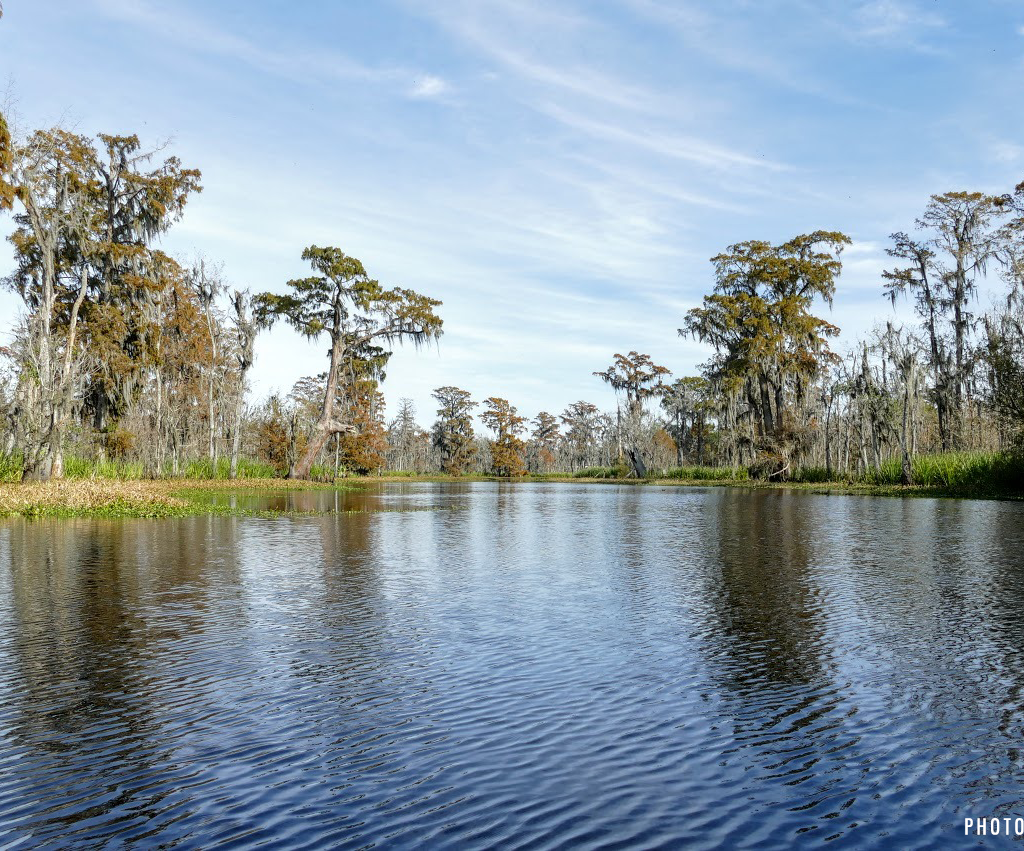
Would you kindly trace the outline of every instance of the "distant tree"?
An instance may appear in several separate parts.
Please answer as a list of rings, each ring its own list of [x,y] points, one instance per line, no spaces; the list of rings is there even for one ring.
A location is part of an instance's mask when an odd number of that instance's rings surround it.
[[[423,431],[416,422],[415,405],[410,398],[402,398],[399,402],[397,415],[388,426],[387,432],[388,452],[388,462],[391,469],[400,470],[411,470],[416,466],[414,461]]]
[[[75,394],[84,363],[80,334],[83,307],[91,285],[93,244],[88,208],[90,189],[83,165],[91,155],[88,140],[62,130],[38,131],[22,142],[11,141],[5,123],[0,129],[0,166],[4,171],[0,200],[6,208],[16,199],[22,211],[13,216],[17,227],[10,239],[14,247],[16,268],[3,284],[23,298],[28,316],[15,341],[16,355],[24,382],[22,422],[23,458],[23,479],[61,478],[63,474],[63,441],[71,416]]]
[[[433,441],[441,456],[441,471],[447,474],[457,476],[466,472],[476,453],[472,423],[472,410],[478,403],[472,401],[470,393],[453,386],[445,386],[435,390],[432,395],[438,402],[437,419],[433,428]]]
[[[792,454],[801,452],[810,438],[806,413],[809,388],[825,365],[836,360],[827,343],[840,329],[810,312],[816,297],[831,305],[841,267],[840,255],[851,239],[839,232],[816,231],[776,246],[764,241],[748,241],[729,246],[726,252],[713,258],[716,280],[715,291],[687,313],[679,333],[712,345],[716,351],[706,375],[722,398],[723,420],[729,429],[737,428],[741,420],[740,405],[746,403],[754,428],[750,443],[755,454],[760,454],[768,476],[783,475],[789,467]]]
[[[183,167],[177,156],[153,163],[159,149],[144,149],[138,136],[99,135],[98,149],[91,146],[82,153],[81,168],[85,171],[92,245],[90,260],[94,267],[88,298],[83,307],[90,367],[85,402],[97,431],[106,432],[135,400],[146,370],[152,365],[153,337],[157,330],[152,320],[154,304],[161,292],[157,267],[162,261],[154,242],[180,219],[191,196],[202,191],[200,171]]]
[[[675,442],[677,455],[676,462],[679,467],[684,464],[684,454],[691,456],[691,460],[698,464],[703,464],[704,444],[707,433],[707,417],[709,410],[709,396],[710,390],[707,379],[702,376],[687,376],[677,380],[668,386],[661,400],[661,406],[669,418],[668,432]]]
[[[213,357],[208,327],[198,295],[190,283],[186,270],[170,257],[159,253],[153,257],[152,269],[158,288],[148,321],[153,327],[150,343],[149,371],[152,378],[150,412],[152,440],[147,465],[154,474],[163,471],[166,455],[170,453],[172,474],[178,474],[182,460],[193,440],[200,438],[200,425],[206,412],[206,389],[204,385]],[[124,431],[119,426],[106,432],[107,441]]]
[[[543,410],[533,419],[534,429],[531,435],[538,471],[549,472],[554,468],[557,460],[556,454],[560,437],[558,418]]]
[[[1014,192],[998,197],[997,204],[1001,213],[1011,215],[999,232],[1000,243],[999,258],[1008,290],[1004,300],[984,320],[985,335],[983,355],[988,374],[988,401],[998,417],[1001,431],[1012,439],[1018,450],[1024,449],[1024,181],[1016,186]]]
[[[973,362],[970,340],[976,319],[969,306],[976,294],[977,282],[1000,247],[999,232],[992,225],[995,218],[1002,214],[1000,199],[977,192],[950,192],[932,197],[922,217],[916,221],[917,229],[925,231],[924,239],[916,240],[902,232],[892,234],[893,245],[886,253],[907,264],[883,273],[886,295],[894,302],[899,295],[912,295],[928,339],[929,364],[934,380],[933,399],[936,406],[942,449],[961,449],[964,444],[964,409]]]
[[[384,411],[384,398],[375,380],[364,377],[345,389],[345,419],[356,426],[355,431],[338,435],[340,461],[348,469],[362,475],[378,472],[384,467],[387,444],[387,435],[383,417]]]
[[[201,306],[205,320],[211,355],[207,368],[206,384],[208,440],[207,445],[211,469],[216,470],[218,455],[218,437],[216,404],[218,387],[223,370],[218,351],[218,336],[219,318],[216,314],[216,302],[220,295],[226,288],[219,269],[200,256],[189,270],[189,279]]]
[[[272,394],[257,410],[254,417],[254,440],[257,457],[268,462],[281,472],[287,471],[294,458],[292,435],[293,431],[293,414],[286,401],[276,394]]]
[[[671,374],[667,368],[654,363],[649,355],[631,351],[628,355],[614,354],[615,362],[605,371],[593,373],[625,396],[626,404],[620,428],[620,444],[629,461],[633,471],[639,477],[646,476],[646,465],[643,459],[640,443],[644,402],[650,398],[660,396],[665,392],[664,377]]]
[[[235,290],[232,299],[232,306],[234,310],[234,325],[236,340],[235,357],[237,364],[237,382],[233,423],[231,431],[232,438],[229,471],[229,476],[232,480],[237,477],[241,441],[242,421],[245,404],[246,377],[255,360],[254,352],[255,340],[261,325],[261,317],[253,316],[251,312],[251,297],[248,291]]]
[[[600,414],[596,405],[580,400],[568,406],[559,418],[566,429],[564,441],[569,459],[570,472],[575,472],[588,466],[598,437]]]
[[[518,415],[517,409],[506,400],[498,397],[490,397],[483,402],[488,407],[480,416],[482,422],[495,433],[495,439],[491,445],[491,469],[495,475],[509,477],[525,475],[526,469],[522,455],[526,445],[519,436],[525,431],[526,418]]]
[[[912,464],[914,449],[915,415],[920,403],[922,370],[919,355],[922,349],[921,340],[888,322],[885,332],[881,336],[880,343],[891,367],[887,371],[887,376],[892,382],[899,412],[898,443],[900,452],[901,482],[904,486],[913,484]]]
[[[0,212],[12,210],[17,192],[16,187],[12,182],[15,160],[14,144],[6,117],[0,111]]]
[[[675,440],[663,426],[656,426],[653,432],[652,439],[652,459],[654,468],[660,470],[667,470],[678,457],[677,444]]]
[[[367,275],[362,263],[335,248],[310,246],[303,253],[303,259],[309,261],[318,275],[289,281],[287,285],[292,292],[286,295],[263,293],[257,297],[259,308],[270,318],[281,317],[307,338],[315,339],[326,333],[330,341],[330,363],[320,413],[305,451],[289,472],[289,478],[307,478],[314,461],[332,435],[349,433],[356,430],[355,424],[337,418],[336,401],[342,374],[361,347],[410,340],[416,345],[439,338],[442,332],[442,321],[434,311],[440,302],[404,288],[386,289]]]

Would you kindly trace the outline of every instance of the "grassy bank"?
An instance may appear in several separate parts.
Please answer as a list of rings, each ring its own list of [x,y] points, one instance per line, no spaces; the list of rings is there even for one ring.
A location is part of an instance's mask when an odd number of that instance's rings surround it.
[[[210,499],[212,493],[227,490],[269,490],[330,488],[390,481],[496,481],[495,477],[478,474],[455,478],[439,474],[422,475],[405,472],[381,476],[347,478],[335,484],[287,480],[266,475],[267,469],[254,464],[244,467],[247,474],[236,480],[227,479],[226,465],[222,477],[201,476],[202,461],[190,468],[193,475],[155,480],[142,480],[140,471],[129,465],[69,466],[67,479],[43,483],[0,482],[0,516],[59,517],[86,516],[119,517],[166,517],[216,513],[246,513]],[[642,480],[628,477],[624,467],[591,467],[572,474],[554,473],[523,477],[516,481],[646,484],[685,486],[734,486],[760,488],[792,488],[821,493],[841,493],[886,496],[933,496],[1014,499],[1024,498],[1024,455],[976,452],[918,456],[913,462],[914,486],[900,486],[900,465],[891,461],[859,478],[826,475],[824,468],[797,468],[788,482],[770,482],[750,479],[744,468],[686,467],[657,472]]]
[[[863,494],[885,496],[934,496],[1015,499],[1024,498],[1024,455],[1017,453],[987,452],[962,452],[922,455],[912,460],[913,486],[901,486],[901,467],[898,461],[887,462],[863,476],[830,473],[823,467],[808,466],[792,470],[786,482],[752,479],[746,468],[691,466],[654,472],[644,479],[631,478],[625,466],[591,467],[572,473],[552,473],[522,477],[524,481],[544,481],[672,485],[687,486],[735,486],[757,488],[789,488],[816,492]],[[495,479],[473,474],[460,479],[466,481]],[[451,480],[443,476],[415,476],[420,480]],[[389,476],[375,478],[386,482]]]
[[[91,480],[102,479],[124,481],[143,481],[153,479],[141,462],[107,460],[103,461],[90,460],[68,455],[64,460],[65,478],[71,480]],[[203,481],[224,480],[229,481],[229,460],[221,457],[215,465],[208,459],[195,460],[184,462],[175,471],[171,465],[166,465],[157,479]],[[266,480],[279,478],[280,474],[272,464],[240,458],[237,474],[239,480]],[[0,458],[0,483],[20,482],[22,467],[21,457],[14,455]],[[315,481],[326,481],[333,479],[333,467],[314,466],[310,474]]]
[[[210,497],[218,491],[334,489],[335,485],[271,478],[235,480],[133,480],[96,478],[86,480],[64,479],[60,481],[0,484],[0,517],[22,516],[29,517],[75,517],[150,518],[222,513],[227,514],[251,513],[212,502]]]

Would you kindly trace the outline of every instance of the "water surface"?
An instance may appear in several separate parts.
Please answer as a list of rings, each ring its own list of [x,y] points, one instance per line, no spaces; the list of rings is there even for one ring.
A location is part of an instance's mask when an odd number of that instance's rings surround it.
[[[314,517],[208,517],[155,520],[3,521],[0,525],[0,847],[176,847],[592,848],[965,847],[963,817],[1024,816],[1024,507],[1013,503],[823,496],[795,492],[555,484],[399,483],[356,494],[239,495],[245,506],[344,511]]]

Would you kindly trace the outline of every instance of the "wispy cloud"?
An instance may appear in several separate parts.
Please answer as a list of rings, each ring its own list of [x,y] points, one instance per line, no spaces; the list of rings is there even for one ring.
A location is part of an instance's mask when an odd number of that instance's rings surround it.
[[[504,72],[545,89],[630,111],[661,113],[681,107],[683,99],[679,93],[667,94],[651,87],[633,82],[595,67],[593,63],[571,57],[566,47],[600,42],[605,33],[591,18],[578,14],[571,14],[549,4],[542,5],[524,0],[477,0],[467,3],[438,2],[430,7],[427,14]]]
[[[941,15],[920,8],[912,3],[899,0],[871,0],[857,7],[852,20],[849,33],[853,39],[863,42],[870,42],[912,50],[923,53],[937,53],[939,49],[927,41],[928,35],[947,28],[947,22]]]
[[[761,156],[740,152],[697,138],[684,136],[670,131],[660,132],[651,127],[645,127],[642,131],[629,129],[624,125],[608,123],[566,110],[552,104],[544,104],[538,108],[547,115],[565,125],[583,133],[637,148],[669,158],[687,161],[702,166],[724,169],[741,167],[774,171],[790,170],[790,166]]]
[[[416,98],[435,98],[445,94],[450,90],[450,86],[446,81],[439,77],[427,74],[415,81],[409,91],[410,96]]]
[[[298,254],[309,243],[336,245],[362,259],[375,277],[441,298],[447,334],[437,350],[396,352],[385,390],[390,401],[411,395],[429,420],[432,387],[456,383],[477,395],[507,395],[522,411],[559,410],[576,397],[611,404],[610,392],[590,373],[606,365],[614,351],[642,350],[684,375],[707,356],[701,344],[675,336],[682,317],[715,283],[708,258],[743,238],[780,240],[826,226],[859,237],[846,254],[836,310],[846,340],[862,332],[886,307],[878,287],[889,231],[910,227],[931,192],[960,186],[994,190],[1015,184],[1024,156],[1020,116],[1005,106],[1019,95],[1021,17],[1011,3],[988,4],[987,11],[929,0],[721,0],[715,4],[694,0],[389,0],[385,3],[219,4],[194,0],[57,0],[23,4],[2,22],[11,30],[3,58],[23,75],[21,94],[34,127],[50,112],[88,110],[88,131],[115,127],[177,137],[173,152],[204,170],[206,189],[165,239],[168,252],[201,250],[224,260],[228,277],[254,289],[278,289],[305,270]],[[260,392],[323,369],[324,350],[298,341],[282,327],[263,340],[253,380]],[[922,52],[955,42],[965,49],[922,62]],[[0,293],[0,336],[13,312],[11,295]],[[0,275],[10,252],[0,242]]]
[[[240,35],[219,29],[209,20],[195,17],[180,9],[172,10],[163,5],[157,6],[146,0],[94,0],[97,10],[109,18],[141,28],[159,38],[171,41],[190,50],[240,62],[268,74],[307,84],[313,79],[322,81],[355,80],[386,85],[413,98],[432,98],[445,93],[450,87],[441,77],[398,66],[376,67],[359,62],[340,52],[318,50],[306,46],[266,48]]]
[[[999,163],[1012,164],[1016,163],[1024,159],[1024,147],[1019,144],[1005,140],[993,140],[987,146],[987,152],[990,158]]]

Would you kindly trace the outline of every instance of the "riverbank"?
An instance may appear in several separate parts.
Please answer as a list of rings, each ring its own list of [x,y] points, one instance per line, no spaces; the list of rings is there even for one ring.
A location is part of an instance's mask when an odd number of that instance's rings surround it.
[[[251,513],[210,499],[219,492],[234,491],[337,489],[344,485],[268,478],[233,480],[218,479],[204,480],[165,479],[161,480],[67,479],[46,482],[0,483],[0,517],[75,517],[148,518],[218,514],[244,514]],[[259,512],[281,514],[286,512]]]
[[[415,482],[504,482],[528,485],[534,483],[687,487],[725,487],[764,490],[800,490],[808,493],[889,497],[929,497],[1024,500],[1024,489],[1005,486],[1004,480],[966,480],[904,486],[897,484],[860,481],[770,482],[745,478],[652,477],[644,479],[552,474],[506,479],[478,474],[454,477],[437,474],[349,477],[332,483],[301,481],[279,478],[130,480],[120,479],[65,479],[50,482],[0,483],[0,517],[73,517],[152,518],[214,514],[257,515],[280,515],[300,512],[263,510],[256,512],[216,499],[217,494],[228,492],[326,490],[350,490],[384,483]]]
[[[654,476],[641,479],[626,477],[600,476],[596,477],[560,474],[529,475],[512,479],[478,474],[455,477],[430,474],[419,476],[375,476],[344,480],[354,483],[409,481],[436,482],[478,482],[482,481],[524,483],[544,482],[605,485],[688,487],[722,487],[764,490],[794,490],[822,494],[877,496],[882,497],[928,497],[1018,500],[1024,499],[1024,488],[1007,488],[987,483],[964,482],[918,484],[909,486],[861,481],[795,481],[775,482],[745,477],[691,478],[675,476]]]

